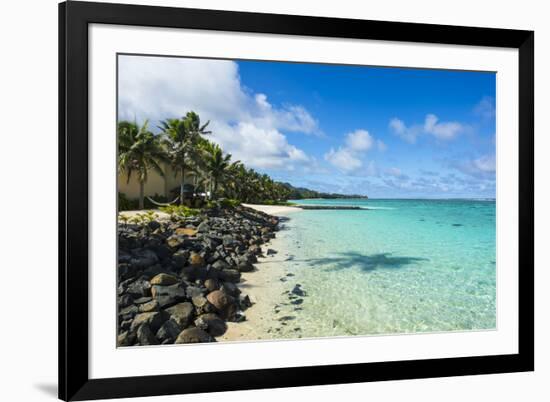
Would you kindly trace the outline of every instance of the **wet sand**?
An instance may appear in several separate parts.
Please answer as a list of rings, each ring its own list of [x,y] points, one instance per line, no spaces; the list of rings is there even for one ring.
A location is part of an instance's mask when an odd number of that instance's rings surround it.
[[[241,281],[238,285],[244,295],[248,295],[253,305],[245,311],[246,321],[238,323],[228,322],[228,329],[224,335],[216,339],[220,341],[245,341],[267,339],[280,339],[275,329],[280,323],[275,311],[285,299],[283,292],[288,288],[288,284],[280,278],[286,278],[287,272],[283,263],[289,256],[284,248],[285,238],[284,230],[280,230],[271,242],[262,246],[264,257],[259,259],[254,271],[242,274]],[[245,206],[273,215],[284,216],[292,212],[301,211],[301,209],[292,207],[282,206],[252,205],[246,204]],[[267,249],[274,249],[277,253],[273,255],[267,255]]]

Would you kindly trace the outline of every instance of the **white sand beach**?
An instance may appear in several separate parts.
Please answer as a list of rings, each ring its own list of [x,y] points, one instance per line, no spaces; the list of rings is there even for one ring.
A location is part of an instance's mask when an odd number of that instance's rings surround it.
[[[127,211],[119,211],[119,216],[124,216],[128,218],[130,218],[141,215],[145,216],[148,210],[129,210]],[[154,212],[156,220],[157,219],[169,219],[170,217],[171,216],[167,213],[159,210],[151,210]]]
[[[229,341],[238,341],[268,339],[274,337],[267,331],[275,324],[272,320],[274,307],[284,290],[284,283],[279,280],[284,276],[285,272],[282,264],[278,264],[286,257],[282,251],[277,246],[278,241],[275,239],[266,247],[264,247],[264,253],[269,248],[277,249],[278,253],[277,255],[260,258],[254,271],[242,274],[241,281],[238,285],[244,295],[248,295],[253,305],[244,311],[247,320],[239,323],[227,322],[228,329],[224,335],[218,338],[218,340]]]
[[[270,205],[248,204],[242,204],[242,205],[256,210],[262,212],[272,215],[278,216],[279,215],[285,215],[285,213],[302,211],[302,209],[297,207],[287,206]]]
[[[220,341],[245,341],[278,338],[273,328],[280,324],[274,320],[274,311],[283,293],[288,286],[281,280],[287,273],[282,262],[289,257],[284,248],[283,232],[278,232],[275,238],[267,244],[262,245],[264,257],[259,258],[254,271],[242,273],[241,281],[238,285],[244,295],[248,295],[253,305],[245,311],[246,321],[238,323],[227,321],[228,329],[224,335],[216,339]],[[288,206],[241,204],[246,207],[275,216],[286,216],[303,210],[300,208]],[[121,211],[120,214],[129,218],[139,215],[144,214],[144,211]],[[158,220],[169,219],[169,215],[159,210],[154,210]],[[277,254],[267,255],[267,249],[276,250]]]
[[[277,232],[276,238],[269,243],[261,246],[265,256],[269,248],[277,251],[276,255],[271,255],[260,258],[254,271],[242,274],[241,281],[238,286],[242,290],[243,294],[248,295],[253,305],[245,311],[246,321],[238,323],[228,322],[228,331],[217,339],[221,341],[244,341],[268,339],[276,339],[277,335],[271,330],[280,323],[274,321],[274,311],[288,285],[281,280],[287,273],[281,262],[288,258],[284,245],[283,232]],[[242,204],[245,206],[274,216],[285,216],[290,213],[302,211],[299,207]]]
[[[256,210],[262,212],[272,215],[276,216],[285,214],[291,212],[301,211],[303,209],[289,206],[266,205],[248,204],[242,204],[242,205]],[[144,210],[131,210],[127,211],[120,211],[119,215],[131,218],[137,215],[145,215],[146,211]],[[163,219],[167,219],[171,216],[168,213],[157,210],[152,210],[157,216],[157,218]]]

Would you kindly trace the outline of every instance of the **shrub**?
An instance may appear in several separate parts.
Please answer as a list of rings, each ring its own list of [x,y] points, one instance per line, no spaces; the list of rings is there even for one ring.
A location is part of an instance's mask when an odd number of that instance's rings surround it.
[[[211,200],[207,200],[204,204],[204,208],[206,209],[210,209],[217,208],[219,207],[219,203],[216,201]]]
[[[118,211],[138,210],[139,206],[139,199],[129,199],[124,193],[118,192]],[[144,209],[156,209],[159,207],[152,203],[149,198],[145,197],[144,202]],[[150,198],[160,203],[165,203],[169,201],[166,197],[156,194]]]
[[[297,205],[294,203],[286,201],[272,200],[263,200],[265,201],[261,201],[260,204],[278,206],[292,206]]]
[[[121,211],[134,210],[138,209],[138,204],[139,206],[138,200],[132,200],[128,199],[124,193],[118,192],[118,210]]]
[[[240,201],[236,199],[225,198],[219,200],[220,206],[223,208],[234,208],[240,205],[241,203]]]
[[[118,215],[118,219],[120,223],[121,222],[125,225],[127,225],[130,219],[129,218],[127,215],[124,215],[119,213]]]
[[[159,210],[168,214],[173,218],[179,218],[198,215],[200,212],[200,210],[192,208],[182,205],[172,205],[160,207]]]
[[[240,205],[241,203],[239,200],[235,199],[225,198],[221,198],[223,199],[215,200],[209,200],[205,202],[204,207],[204,208],[209,209],[218,208],[231,209],[236,207]]]
[[[148,210],[141,213],[138,213],[130,217],[119,213],[118,218],[119,222],[125,225],[129,223],[138,225],[142,225],[147,224],[152,221],[156,220],[160,217],[154,210]]]

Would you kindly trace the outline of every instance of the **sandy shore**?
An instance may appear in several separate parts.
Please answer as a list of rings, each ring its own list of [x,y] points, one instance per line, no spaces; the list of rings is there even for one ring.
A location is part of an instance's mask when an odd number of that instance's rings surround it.
[[[251,208],[261,212],[276,216],[281,215],[285,215],[286,213],[299,211],[303,210],[301,208],[286,206],[261,205],[253,204],[242,204],[243,206]],[[137,215],[145,214],[149,210],[133,210],[129,211],[120,211],[119,214],[126,217],[130,218]],[[160,218],[169,218],[170,215],[166,213],[159,210],[152,210]]]
[[[131,210],[127,211],[120,211],[118,215],[123,216],[130,218],[131,218],[137,215],[146,215],[146,214],[148,210]],[[166,213],[159,210],[153,210],[158,219],[167,219],[171,216],[170,215]]]
[[[230,341],[241,341],[248,340],[269,339],[273,336],[267,331],[277,323],[271,321],[273,317],[273,311],[284,290],[284,283],[279,280],[286,274],[281,263],[286,257],[277,246],[278,242],[276,238],[271,244],[264,248],[264,253],[268,247],[279,250],[278,255],[263,257],[255,265],[256,269],[254,271],[242,274],[241,281],[238,285],[244,295],[248,295],[253,304],[251,307],[245,310],[246,321],[238,323],[231,322],[227,322],[228,329],[224,335],[217,340]]]
[[[245,341],[277,338],[276,332],[271,331],[281,323],[275,320],[274,311],[283,298],[283,292],[288,288],[288,284],[280,280],[287,275],[286,270],[281,262],[286,260],[289,256],[284,247],[285,240],[283,232],[278,232],[275,239],[261,247],[265,256],[268,248],[276,250],[277,254],[259,258],[258,263],[254,264],[256,268],[254,271],[242,274],[241,281],[238,285],[242,292],[250,297],[253,305],[245,311],[246,321],[238,323],[228,322],[228,331],[217,339],[221,341]],[[284,216],[290,213],[302,211],[300,208],[281,206],[243,204],[243,205],[271,215]]]
[[[254,271],[242,273],[241,280],[238,285],[244,295],[248,295],[253,305],[245,311],[246,321],[238,323],[232,322],[227,322],[228,329],[224,335],[216,338],[220,341],[245,341],[267,339],[279,339],[275,330],[281,325],[274,314],[274,310],[281,310],[280,304],[285,301],[283,295],[289,286],[286,280],[287,270],[282,262],[288,259],[289,255],[285,249],[285,238],[287,234],[283,231],[279,231],[274,239],[267,243],[262,245],[263,257],[259,258]],[[275,216],[288,216],[295,212],[304,211],[300,208],[284,206],[241,204],[246,207]],[[146,211],[121,211],[120,214],[130,218]],[[169,218],[168,214],[155,209],[155,214],[161,219]],[[269,248],[275,250],[276,254],[266,255]]]
[[[288,206],[267,205],[249,204],[242,204],[243,206],[251,208],[256,210],[262,212],[272,215],[278,216],[279,215],[287,215],[285,213],[302,211],[302,209],[300,208]]]

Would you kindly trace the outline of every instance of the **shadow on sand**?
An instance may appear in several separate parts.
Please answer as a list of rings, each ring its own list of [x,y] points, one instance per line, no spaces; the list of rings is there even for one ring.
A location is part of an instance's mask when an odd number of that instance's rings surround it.
[[[365,272],[369,272],[378,269],[391,269],[402,268],[408,265],[423,261],[429,261],[425,258],[404,256],[392,256],[391,253],[381,253],[369,255],[365,255],[357,252],[344,252],[337,255],[338,256],[304,260],[313,267],[324,266],[328,270],[342,270],[350,268],[358,268]]]

